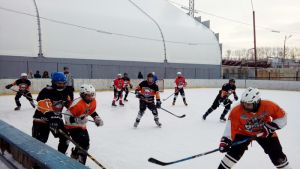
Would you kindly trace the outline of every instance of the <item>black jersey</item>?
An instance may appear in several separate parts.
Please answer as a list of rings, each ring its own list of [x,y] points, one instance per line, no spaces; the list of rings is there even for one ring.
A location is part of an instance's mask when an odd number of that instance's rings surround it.
[[[16,80],[13,84],[13,85],[17,85],[19,88],[19,90],[24,91],[25,90],[29,90],[29,88],[31,85],[31,81],[27,79],[20,79]]]
[[[122,77],[122,78],[124,81],[124,86],[127,87],[128,87],[129,84],[130,86],[130,78],[128,77]]]
[[[221,91],[220,89],[219,93],[222,98],[225,97],[227,97],[231,94],[235,94],[235,92],[236,86],[234,85],[230,85],[230,83],[227,83],[223,85]]]
[[[61,91],[59,91],[50,86],[49,87],[45,87],[45,88],[41,90],[37,98],[38,103],[40,100],[50,99],[51,103],[52,103],[52,107],[51,107],[54,113],[61,113],[66,102],[67,100],[69,103],[70,99],[70,98],[68,90],[65,89]],[[33,117],[33,118],[37,119],[41,119],[45,120],[46,118],[45,113],[42,112],[38,110],[38,107]]]
[[[159,89],[158,85],[155,83],[149,84],[147,80],[145,80],[141,82],[138,86],[137,90],[139,90],[141,94],[145,97],[145,99],[149,101],[153,101],[155,96],[156,98],[156,100],[160,100]]]

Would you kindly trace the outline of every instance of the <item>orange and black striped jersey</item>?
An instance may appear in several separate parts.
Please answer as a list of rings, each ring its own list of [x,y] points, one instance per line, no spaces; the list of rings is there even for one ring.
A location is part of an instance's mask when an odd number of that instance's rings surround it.
[[[152,84],[149,84],[147,80],[145,80],[141,82],[136,88],[136,90],[140,92],[145,98],[145,99],[149,101],[153,101],[155,96],[156,100],[160,100],[160,97],[159,88],[157,84],[153,82]]]
[[[238,134],[249,136],[256,136],[261,133],[263,132],[263,127],[265,123],[269,123],[272,122],[276,124],[279,128],[283,128],[286,124],[287,123],[287,119],[285,111],[276,104],[271,101],[266,100],[262,100],[259,107],[258,111],[254,113],[245,111],[242,105],[240,104],[233,108],[231,112],[230,113],[228,122],[227,120],[226,128],[224,134],[225,137],[230,138],[234,141],[235,136]],[[276,134],[272,135],[276,137]]]
[[[36,119],[41,119],[45,120],[47,119],[45,114],[48,112],[61,113],[61,112],[66,104],[65,103],[70,101],[70,98],[69,93],[67,90],[59,91],[49,86],[50,87],[46,87],[39,92],[37,99],[37,108],[34,114],[33,118]]]
[[[18,86],[20,91],[26,90],[29,91],[30,90],[31,82],[30,80],[26,79],[19,79],[17,80],[11,84],[13,85],[17,85]]]
[[[220,94],[221,98],[225,98],[230,96],[232,94],[236,95],[235,94],[236,85],[235,87],[235,85],[231,85],[228,83],[227,83],[223,85],[221,90],[219,92],[219,96]]]
[[[71,104],[69,108],[66,112],[67,115],[63,116],[65,117],[65,127],[68,128],[81,128],[86,129],[86,124],[78,123],[71,123],[70,120],[71,117],[76,118],[82,119],[86,118],[94,113],[95,113],[97,104],[95,99],[93,98],[92,102],[88,103],[86,103],[81,97],[76,99],[71,103]]]

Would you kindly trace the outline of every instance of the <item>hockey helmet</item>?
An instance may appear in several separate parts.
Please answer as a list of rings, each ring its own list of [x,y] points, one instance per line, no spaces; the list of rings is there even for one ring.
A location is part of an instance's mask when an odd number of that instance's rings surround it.
[[[85,102],[89,103],[91,102],[94,97],[95,99],[96,91],[93,85],[87,84],[83,84],[82,86],[81,84],[80,91],[80,96]]]
[[[51,76],[52,82],[51,80],[52,84],[52,87],[56,88],[58,91],[62,91],[65,87],[66,81],[66,77],[63,72],[54,72],[54,74],[53,72]]]
[[[256,88],[248,87],[244,92],[241,97],[241,101],[240,101],[243,107],[246,111],[252,112],[256,112],[258,109],[260,105],[261,98],[259,90]]]
[[[181,72],[177,72],[177,76],[181,76],[183,74]]]

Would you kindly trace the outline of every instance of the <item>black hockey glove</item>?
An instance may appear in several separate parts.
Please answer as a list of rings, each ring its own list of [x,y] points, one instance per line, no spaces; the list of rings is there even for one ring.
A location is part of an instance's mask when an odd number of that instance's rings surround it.
[[[10,84],[5,86],[6,89],[9,89],[14,85]]]
[[[219,151],[223,153],[229,151],[232,144],[232,142],[229,138],[225,137],[222,137],[220,143],[219,147]]]
[[[133,85],[131,84],[129,84],[131,90],[133,87]]]
[[[279,129],[278,125],[272,122],[270,123],[265,123],[262,130],[263,134],[259,137],[267,138],[272,137],[272,136],[277,129]]]
[[[48,118],[49,127],[55,131],[53,132],[57,132],[58,129],[62,129],[64,128],[64,124],[62,119],[61,116],[62,115],[57,115],[52,112],[47,112],[49,113]]]
[[[162,101],[158,100],[156,102],[156,108],[161,108],[161,102]]]
[[[226,106],[233,103],[232,102],[230,99],[226,98],[223,102],[224,106]]]
[[[234,95],[235,102],[236,101],[238,100],[238,96],[236,95]]]

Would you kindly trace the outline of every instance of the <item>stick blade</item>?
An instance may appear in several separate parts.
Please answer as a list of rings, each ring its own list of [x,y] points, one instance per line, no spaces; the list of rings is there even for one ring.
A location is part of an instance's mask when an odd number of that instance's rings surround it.
[[[153,158],[149,158],[148,161],[149,162],[159,165],[164,166],[169,164],[164,162],[163,162]]]
[[[183,118],[187,115],[184,114],[180,116],[179,117],[179,118]]]

